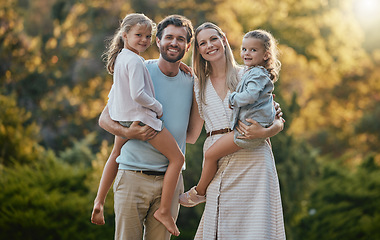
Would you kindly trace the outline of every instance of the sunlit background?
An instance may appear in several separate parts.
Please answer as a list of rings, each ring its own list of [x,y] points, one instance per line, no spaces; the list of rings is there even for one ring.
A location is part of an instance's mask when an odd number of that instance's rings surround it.
[[[0,8],[0,239],[81,239],[113,239],[114,223],[112,190],[107,198],[105,209],[106,225],[96,226],[90,223],[90,216],[101,173],[112,147],[113,137],[98,126],[98,117],[105,105],[113,78],[106,72],[102,58],[105,47],[105,39],[113,34],[119,22],[129,12],[143,12],[157,23],[168,14],[182,14],[189,18],[196,27],[208,20],[219,25],[225,32],[234,52],[236,60],[240,63],[239,50],[243,33],[258,28],[269,30],[278,40],[281,53],[282,68],[279,81],[275,85],[276,100],[280,103],[286,119],[285,129],[271,140],[280,182],[287,240],[337,240],[380,239],[380,75],[380,0],[111,0],[3,0]],[[186,154],[187,168],[184,174],[186,189],[194,185],[200,176],[202,161],[202,147],[205,136],[204,132],[195,145],[188,145]],[[204,205],[193,208],[181,208],[177,224],[182,234],[175,239],[193,239]],[[153,44],[143,55],[146,59],[158,57],[158,48]],[[191,66],[191,51],[184,57],[184,62]]]
[[[380,43],[380,36],[379,32],[380,28],[380,0],[354,0],[353,4],[353,8],[356,19],[367,36],[365,43],[367,46],[376,48]]]
[[[355,14],[357,17],[360,23],[361,23],[366,27],[375,27],[379,22],[379,16],[380,4],[378,0],[355,0],[353,6]]]

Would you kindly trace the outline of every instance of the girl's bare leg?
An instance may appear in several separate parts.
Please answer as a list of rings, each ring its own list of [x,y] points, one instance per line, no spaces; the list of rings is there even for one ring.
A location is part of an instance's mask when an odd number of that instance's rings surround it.
[[[198,194],[202,196],[206,194],[206,190],[208,186],[217,172],[217,163],[219,159],[223,157],[233,153],[241,149],[241,148],[234,143],[234,135],[233,131],[218,139],[205,153],[204,160],[204,164],[199,182],[195,189]]]
[[[91,222],[98,225],[102,225],[105,224],[104,217],[104,210],[103,210],[106,197],[114,179],[115,179],[118,169],[118,165],[116,159],[120,154],[121,148],[127,140],[120,137],[115,136],[114,146],[110,155],[105,165],[100,182],[98,190],[97,195],[94,201],[94,205],[91,217]]]
[[[185,160],[185,158],[183,154],[179,148],[174,138],[166,128],[165,128],[155,136],[149,143],[169,159],[169,164],[166,172],[164,177],[162,190],[161,201],[159,209],[154,213],[154,217],[163,224],[172,235],[178,236],[180,232],[179,231],[175,223],[171,213],[171,206],[173,197],[177,184],[180,173]]]

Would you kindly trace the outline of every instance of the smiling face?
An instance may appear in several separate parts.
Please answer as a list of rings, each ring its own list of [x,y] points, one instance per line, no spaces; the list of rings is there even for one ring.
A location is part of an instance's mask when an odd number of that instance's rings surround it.
[[[242,43],[241,53],[241,57],[243,60],[245,65],[249,67],[256,66],[264,66],[265,62],[268,58],[269,54],[265,49],[262,40],[256,38],[250,37],[244,37]]]
[[[139,24],[132,26],[128,33],[124,32],[122,36],[123,36],[124,44],[124,48],[126,48],[136,53],[137,54],[139,54],[143,52],[150,46],[151,42],[152,33],[152,29],[150,26],[144,25],[138,25]]]
[[[225,58],[225,39],[219,35],[217,31],[214,29],[210,28],[206,28],[206,29],[201,30],[196,37],[196,44],[199,52],[203,58],[207,61],[212,62],[218,60],[222,58]]]
[[[180,27],[173,25],[168,25],[163,31],[161,39],[156,38],[158,48],[159,46],[161,56],[167,61],[173,63],[180,61],[184,56],[184,54],[188,51],[190,44],[187,43],[187,32],[185,27]]]

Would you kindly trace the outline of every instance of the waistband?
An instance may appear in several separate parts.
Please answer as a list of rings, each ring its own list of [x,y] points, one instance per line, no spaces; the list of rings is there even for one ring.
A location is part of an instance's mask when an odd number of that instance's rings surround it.
[[[141,173],[146,175],[161,176],[165,175],[166,172],[153,171],[149,171],[133,170],[129,170],[136,173]]]

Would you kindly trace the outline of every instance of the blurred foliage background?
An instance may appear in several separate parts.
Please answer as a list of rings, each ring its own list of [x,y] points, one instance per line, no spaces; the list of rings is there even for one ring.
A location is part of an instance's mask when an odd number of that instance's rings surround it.
[[[280,181],[287,238],[292,240],[307,239],[380,239],[380,101],[380,0],[162,0],[112,0],[1,0],[0,10],[0,239],[112,239],[114,230],[113,197],[111,190],[106,202],[106,225],[97,226],[90,223],[90,214],[103,167],[112,147],[113,137],[97,126],[98,117],[105,105],[113,78],[107,74],[101,57],[106,39],[114,33],[120,20],[128,13],[141,11],[157,23],[168,14],[182,14],[191,19],[195,27],[206,21],[211,21],[219,25],[226,33],[237,60],[240,64],[239,49],[244,32],[258,28],[270,30],[279,41],[283,66],[280,79],[276,84],[276,100],[280,102],[287,121],[284,131],[271,139]],[[187,169],[184,173],[186,189],[194,185],[200,176],[204,134],[195,145],[187,145]],[[176,239],[193,239],[203,209],[202,205],[194,208],[181,208],[178,223],[181,233]],[[147,59],[159,57],[157,47],[153,44],[143,56]],[[191,65],[191,52],[185,56],[184,62]]]

